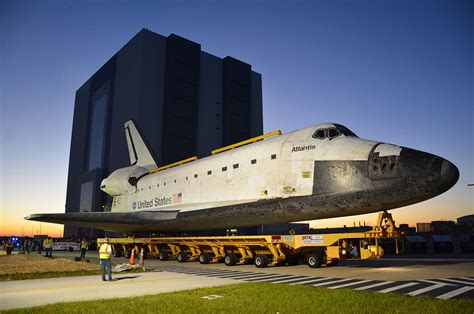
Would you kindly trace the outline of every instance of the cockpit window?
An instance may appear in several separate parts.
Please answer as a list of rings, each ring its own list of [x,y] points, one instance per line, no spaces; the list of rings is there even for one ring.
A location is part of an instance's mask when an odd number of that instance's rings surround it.
[[[332,139],[341,135],[341,132],[338,130],[334,128],[329,128],[328,131],[328,135],[329,139]]]
[[[335,127],[333,127],[325,129],[319,129],[314,133],[312,137],[315,139],[317,139],[321,140],[327,138],[332,139],[337,137],[341,135],[347,136],[358,137],[357,135],[344,126],[339,124],[334,124]]]
[[[338,124],[334,124],[334,125],[339,132],[346,136],[359,137],[356,134],[351,131],[346,127],[342,125]]]
[[[313,135],[312,137],[316,139],[322,139],[326,138],[326,130],[324,129],[318,129]]]

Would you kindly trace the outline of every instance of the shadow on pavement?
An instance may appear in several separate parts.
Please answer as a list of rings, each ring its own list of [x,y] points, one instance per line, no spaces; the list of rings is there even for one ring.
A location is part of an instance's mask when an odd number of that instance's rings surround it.
[[[139,276],[126,276],[124,277],[115,277],[114,279],[115,281],[119,281],[129,279],[133,279],[141,277]]]

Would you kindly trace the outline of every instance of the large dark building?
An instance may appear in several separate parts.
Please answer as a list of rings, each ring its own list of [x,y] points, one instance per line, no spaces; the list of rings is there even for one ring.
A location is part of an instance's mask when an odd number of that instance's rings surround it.
[[[125,121],[132,119],[136,121],[159,161],[163,165],[194,156],[203,157],[209,155],[211,150],[262,134],[263,127],[261,74],[253,72],[250,65],[229,56],[222,59],[202,51],[199,44],[173,34],[166,37],[144,29],[137,34],[76,91],[66,202],[66,212],[101,211],[109,200],[99,188],[101,180],[117,168],[128,166],[130,162],[123,127]],[[100,231],[69,226],[65,226],[64,237],[91,237],[102,236]]]

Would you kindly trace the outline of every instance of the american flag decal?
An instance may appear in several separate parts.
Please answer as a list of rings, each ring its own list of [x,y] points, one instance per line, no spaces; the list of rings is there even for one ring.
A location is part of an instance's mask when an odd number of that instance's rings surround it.
[[[173,194],[173,203],[181,203],[182,201],[182,193],[176,193],[178,194]]]

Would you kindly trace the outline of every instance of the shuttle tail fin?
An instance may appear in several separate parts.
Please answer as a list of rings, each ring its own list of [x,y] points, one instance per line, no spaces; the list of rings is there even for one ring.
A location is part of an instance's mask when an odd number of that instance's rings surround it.
[[[140,166],[146,168],[150,170],[156,168],[158,164],[158,161],[136,125],[133,120],[128,120],[130,121],[125,122],[124,128],[127,141],[130,159],[131,165],[135,165]]]

